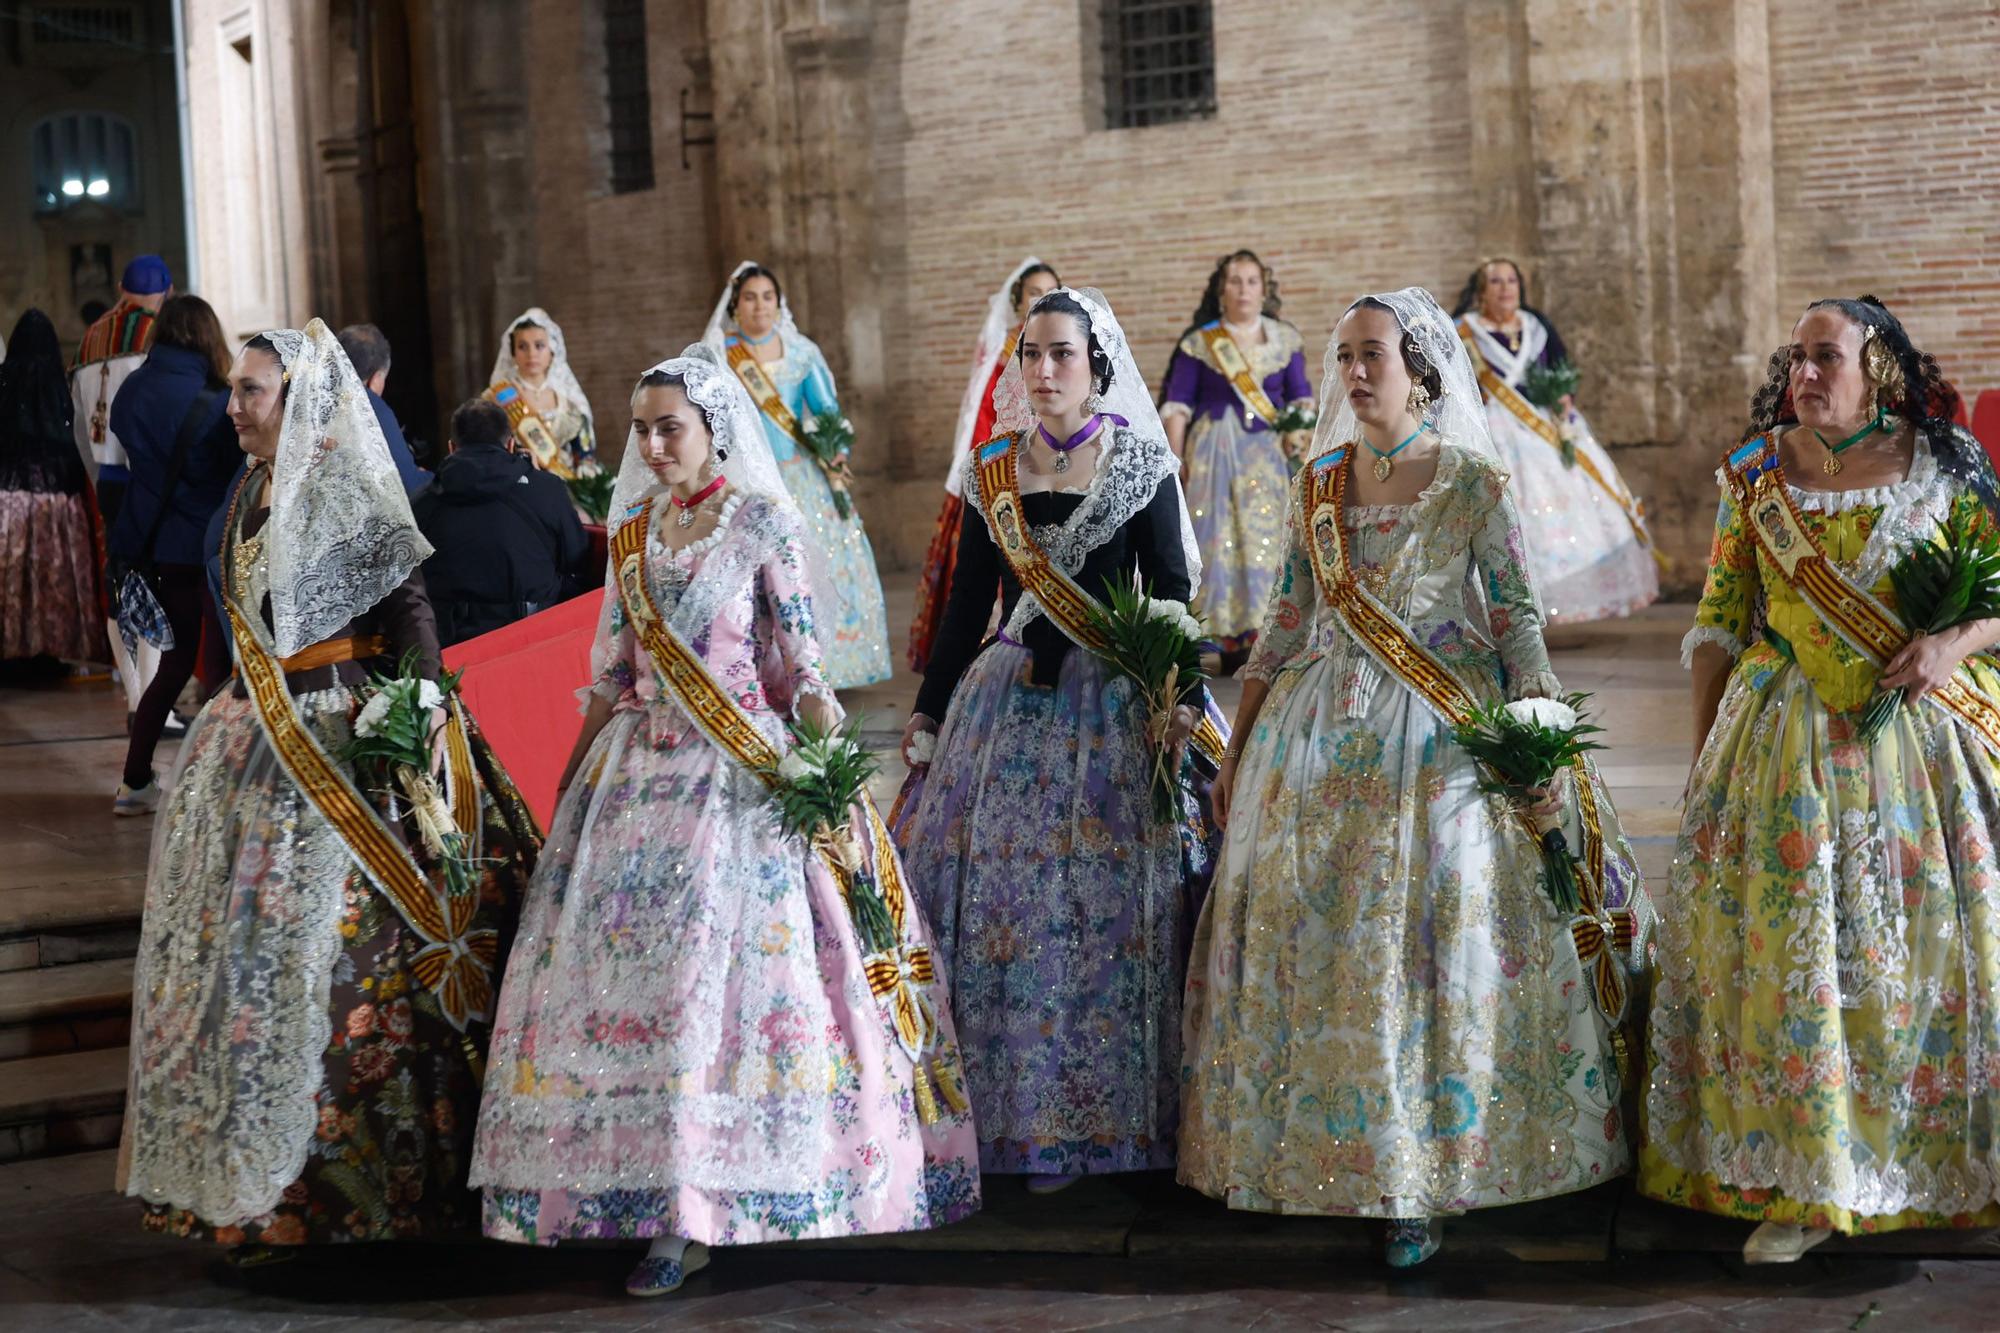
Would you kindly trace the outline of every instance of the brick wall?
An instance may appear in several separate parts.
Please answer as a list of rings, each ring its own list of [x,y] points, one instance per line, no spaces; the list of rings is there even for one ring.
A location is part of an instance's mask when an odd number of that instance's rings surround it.
[[[2000,114],[2000,14],[1988,0],[1874,0],[1829,34],[1825,6],[1813,0],[1769,0],[1780,310],[1789,321],[1813,298],[1873,293],[1883,299],[1969,396],[1980,388],[2000,388]],[[1774,347],[1787,330],[1773,330]]]
[[[535,299],[563,329],[571,361],[593,406],[601,453],[611,462],[623,451],[629,390],[643,371],[698,338],[720,282],[711,239],[709,149],[690,150],[691,171],[680,167],[680,90],[694,83],[685,52],[691,13],[698,15],[702,0],[654,0],[648,7],[648,63],[653,116],[654,190],[616,195],[608,193],[602,33],[595,5],[564,1],[533,6],[530,46],[538,54],[531,64],[537,280]]]

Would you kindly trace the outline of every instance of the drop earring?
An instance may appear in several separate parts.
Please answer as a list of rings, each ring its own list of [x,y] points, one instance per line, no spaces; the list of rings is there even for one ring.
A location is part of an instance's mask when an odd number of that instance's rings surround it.
[[[1406,408],[1410,415],[1421,420],[1425,419],[1431,400],[1429,393],[1421,382],[1414,384],[1406,401]]]

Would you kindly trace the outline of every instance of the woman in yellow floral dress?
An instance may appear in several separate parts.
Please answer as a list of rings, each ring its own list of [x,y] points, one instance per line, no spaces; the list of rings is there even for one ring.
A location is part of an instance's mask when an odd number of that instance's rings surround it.
[[[1658,940],[1641,1192],[1669,1202],[1761,1223],[1744,1248],[1750,1262],[1789,1262],[1832,1232],[2000,1225],[2000,1161],[1992,1135],[2000,1108],[2000,872],[1993,845],[1999,818],[2000,672],[1985,654],[2000,637],[2000,620],[1910,640],[1897,619],[1889,568],[1953,516],[1990,530],[1996,509],[1994,471],[1977,442],[1949,422],[1956,395],[1879,301],[1817,301],[1774,359],[1742,445],[1728,456],[1706,589],[1683,653],[1693,672],[1698,749]],[[1871,745],[1860,736],[1861,711],[1879,688],[1906,687],[1910,701]]]

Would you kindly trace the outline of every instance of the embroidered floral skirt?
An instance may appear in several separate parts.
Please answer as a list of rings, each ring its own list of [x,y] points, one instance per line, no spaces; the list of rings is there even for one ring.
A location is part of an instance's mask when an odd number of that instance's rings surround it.
[[[1695,772],[1661,919],[1651,1023],[1652,1066],[1639,1188],[1648,1196],[1722,1215],[1855,1231],[2000,1224],[2000,868],[1993,846],[2000,819],[2000,766],[1969,729],[1931,702],[1905,708],[1871,749],[1856,740],[1859,715],[1826,710],[1800,669],[1760,643],[1738,660]],[[2000,697],[2000,669],[1975,658],[1959,674]]]
[[[483,1054],[485,1024],[460,1034],[409,966],[422,943],[356,869],[345,845],[292,782],[269,745],[253,704],[228,690],[206,705],[184,742],[181,763],[158,815],[135,983],[131,1085],[123,1153],[132,1191],[147,1199],[146,1228],[230,1244],[381,1240],[475,1229],[479,1204],[465,1184],[481,1087],[472,1062]],[[476,928],[497,929],[504,949],[539,840],[530,814],[481,738],[471,744],[483,791]],[[352,695],[338,687],[297,699],[307,726],[331,755],[351,739]]]
[[[695,730],[668,699],[617,713],[595,743],[559,808],[529,898],[500,1006],[472,1178],[486,1189],[486,1234],[524,1243],[676,1235],[715,1245],[930,1229],[971,1214],[979,1200],[971,1116],[942,1107],[935,1123],[921,1115],[910,1060],[894,1042],[883,1004],[871,993],[848,909],[833,876],[799,839],[783,835],[764,785]],[[931,991],[947,1044],[952,1039],[951,1015],[937,986]],[[914,901],[916,939],[929,940]],[[774,738],[780,723],[767,713],[759,718]]]
[[[1566,466],[1558,448],[1533,431],[1500,402],[1488,402],[1485,413],[1493,441],[1510,479],[1509,486],[1518,510],[1533,585],[1551,624],[1581,623],[1628,615],[1659,598],[1659,567],[1650,549],[1641,542],[1623,508],[1580,466]],[[1578,414],[1576,451],[1621,492],[1629,491],[1611,459]]]
[[[1409,1217],[1449,1214],[1580,1190],[1624,1173],[1629,1162],[1610,1027],[1598,1010],[1567,919],[1549,902],[1538,852],[1495,799],[1478,793],[1476,768],[1425,707],[1395,679],[1381,679],[1358,719],[1343,715],[1343,670],[1326,657],[1279,675],[1241,759],[1220,868],[1195,936],[1188,991],[1180,1180],[1234,1208],[1274,1212]],[[1645,911],[1631,854],[1602,799],[1611,901]],[[1578,847],[1577,803],[1571,797],[1568,837]]]
[[[104,611],[99,602],[99,576],[91,498],[86,494],[0,490],[0,660],[46,655],[73,661],[108,661]]]
[[[1247,431],[1233,410],[1219,419],[1196,417],[1188,428],[1186,502],[1204,566],[1196,608],[1212,636],[1235,648],[1254,642],[1277,571],[1284,560],[1290,476],[1277,436],[1269,431]]]
[[[1087,653],[1070,651],[1053,689],[1029,684],[1029,651],[1003,642],[984,650],[961,679],[940,731],[934,764],[905,788],[895,834],[911,879],[939,935],[971,1087],[982,1170],[1006,1173],[1097,1173],[1167,1167],[1174,1161],[1180,1005],[1187,933],[1180,826],[1153,820],[1149,786],[1151,763],[1133,690]]]
[[[824,586],[815,585],[815,628],[822,648],[825,680],[834,689],[851,689],[887,680],[892,676],[885,601],[874,553],[858,511],[845,518],[839,516],[830,484],[818,464],[802,450],[777,462],[786,485],[804,516],[808,546],[816,552],[814,568],[825,572]]]

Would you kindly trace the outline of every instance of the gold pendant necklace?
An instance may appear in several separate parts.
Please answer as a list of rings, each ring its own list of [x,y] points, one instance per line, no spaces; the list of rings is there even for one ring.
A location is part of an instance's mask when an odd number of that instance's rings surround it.
[[[1389,456],[1379,455],[1373,466],[1373,473],[1378,481],[1385,481],[1391,476],[1393,469],[1393,464]]]
[[[1822,472],[1830,476],[1840,473],[1844,468],[1838,456],[1829,454],[1821,463]]]

